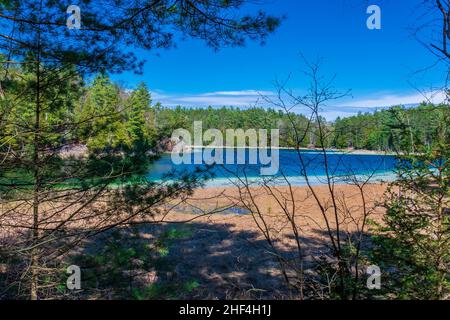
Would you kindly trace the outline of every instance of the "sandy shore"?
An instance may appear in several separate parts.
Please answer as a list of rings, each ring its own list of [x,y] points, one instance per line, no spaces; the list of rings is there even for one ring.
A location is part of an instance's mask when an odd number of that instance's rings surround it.
[[[295,214],[295,220],[305,233],[309,233],[318,228],[322,229],[326,226],[325,216],[332,227],[336,229],[335,216],[335,211],[333,207],[331,194],[328,186],[313,186],[313,190],[322,206],[326,208],[324,216],[317,201],[308,187],[283,187],[274,187],[270,190],[262,188],[249,188],[250,192],[232,187],[213,187],[196,190],[193,196],[183,205],[176,209],[167,217],[169,221],[180,221],[188,219],[194,219],[200,215],[205,214],[205,216],[197,218],[198,221],[206,221],[210,223],[228,223],[233,225],[233,230],[258,230],[255,220],[255,216],[265,218],[269,224],[277,226],[286,222],[286,214]],[[360,223],[363,216],[363,201],[360,190],[356,186],[344,185],[337,185],[334,190],[338,211],[339,226],[345,230],[356,230]],[[365,205],[371,220],[380,220],[383,214],[383,210],[375,205],[382,200],[386,189],[386,185],[380,184],[370,184],[363,188]],[[249,209],[256,212],[250,214]],[[206,213],[214,212],[210,215]]]
[[[381,151],[376,150],[358,149],[336,149],[332,148],[330,149],[326,149],[327,152],[340,153],[350,154],[357,155],[397,155],[393,152]],[[214,149],[219,147],[186,145],[183,148],[184,152],[190,152],[194,149],[201,149],[205,148]],[[300,151],[308,151],[323,152],[322,148],[299,148]],[[281,150],[289,150],[294,151],[298,148],[288,147],[270,147],[270,149]],[[251,149],[253,148],[247,147],[232,147],[232,149]],[[171,151],[166,151],[165,154],[171,154]],[[227,146],[222,148],[227,149]]]
[[[358,188],[354,186],[343,185],[336,187],[334,194],[339,224],[337,224],[328,186],[314,186],[313,190],[319,202],[325,209],[325,216],[312,193],[307,187],[293,187],[292,191],[287,187],[277,187],[270,190],[259,188],[252,188],[246,191],[235,188],[214,187],[196,190],[192,196],[180,205],[178,199],[162,208],[161,214],[154,216],[155,222],[160,222],[165,211],[164,223],[144,224],[138,225],[142,241],[147,245],[157,243],[159,239],[176,234],[177,238],[170,242],[166,260],[170,262],[167,268],[154,271],[146,271],[143,283],[147,285],[154,283],[184,283],[195,280],[199,287],[179,298],[200,299],[279,299],[296,298],[289,295],[273,250],[263,233],[269,234],[279,256],[289,260],[297,254],[295,233],[286,213],[293,218],[305,258],[305,268],[309,268],[309,262],[318,257],[329,254],[330,242],[326,230],[327,221],[333,233],[338,225],[344,240],[362,228],[363,220],[363,200]],[[375,205],[377,201],[382,201],[386,186],[378,184],[364,186],[364,198],[370,219],[379,221],[383,215],[383,210]],[[111,236],[106,232],[90,243],[95,247]],[[129,232],[129,228],[121,228],[126,236]]]
[[[339,230],[342,237],[346,238],[354,235],[364,228],[365,233],[368,228],[367,221],[381,222],[385,210],[380,207],[387,186],[380,184],[370,184],[363,188],[363,197],[361,192],[356,186],[344,185],[335,186],[334,192],[335,198],[334,203],[328,186],[314,186],[312,191],[306,187],[275,187],[270,189],[258,188],[252,188],[246,191],[235,188],[208,188],[197,190],[192,198],[188,199],[185,204],[177,206],[166,216],[165,221],[174,222],[186,222],[193,226],[200,224],[204,226],[223,227],[228,231],[230,235],[249,232],[254,234],[255,238],[262,241],[266,241],[264,233],[268,234],[282,251],[295,245],[295,232],[307,243],[313,241],[325,246],[329,238],[327,231],[327,224],[332,232]],[[306,250],[315,250],[306,246]]]
[[[291,201],[289,187],[280,187],[273,190],[273,195],[268,190],[252,188],[251,192],[259,214],[248,213],[243,204],[250,199],[250,194],[240,194],[236,188],[209,188],[197,190],[192,198],[188,200],[186,205],[179,206],[168,214],[165,220],[173,223],[152,225],[146,232],[151,239],[165,230],[175,229],[184,230],[185,235],[181,241],[176,241],[170,251],[169,257],[176,266],[173,276],[178,281],[184,281],[188,279],[197,279],[202,285],[187,298],[200,299],[209,299],[288,298],[285,285],[272,250],[263,234],[262,230],[267,230],[279,253],[286,258],[296,256],[296,241],[292,226],[286,216],[285,203],[290,208],[288,212],[295,211],[295,220],[306,263],[324,254],[329,254],[330,242],[326,230],[326,222],[318,204],[307,187],[293,187],[294,202]],[[363,221],[363,202],[358,188],[350,186],[336,186],[335,194],[338,211],[339,227],[344,240],[348,236],[354,236],[356,231],[361,229]],[[377,201],[382,201],[386,185],[367,185],[364,189],[365,200],[370,219],[380,221],[383,215],[382,208],[374,208]],[[327,208],[325,214],[332,231],[336,229],[335,216],[327,186],[318,186],[313,188],[321,204]]]

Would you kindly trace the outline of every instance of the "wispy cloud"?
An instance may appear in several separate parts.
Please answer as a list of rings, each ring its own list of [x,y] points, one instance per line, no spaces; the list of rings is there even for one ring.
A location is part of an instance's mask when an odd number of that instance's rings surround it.
[[[321,110],[323,116],[329,120],[333,120],[338,117],[345,117],[354,115],[360,112],[368,112],[391,107],[397,105],[411,106],[416,105],[424,101],[429,101],[437,103],[441,102],[445,100],[445,94],[441,91],[435,91],[425,95],[418,93],[405,94],[391,93],[385,93],[375,94],[363,97],[358,97],[335,104],[326,106]],[[155,91],[152,93],[154,102],[159,102],[165,106],[175,106],[179,105],[187,107],[206,107],[210,106],[217,107],[227,106],[244,107],[248,107],[256,105],[263,107],[267,104],[261,99],[261,95],[270,97],[274,95],[272,91],[254,90],[239,90],[235,91],[219,91],[196,94],[168,94],[161,91]],[[308,113],[307,109],[298,107],[295,111],[301,113]]]
[[[386,109],[393,106],[401,105],[409,107],[412,106],[416,106],[423,102],[442,103],[445,99],[445,93],[442,91],[434,91],[423,94],[419,93],[406,94],[384,93],[373,95],[367,97],[357,98],[343,102],[339,104],[324,107],[322,111],[323,116],[329,120],[334,120],[338,117],[346,117],[354,115],[360,112],[372,112],[377,110]]]
[[[215,107],[228,106],[246,107],[255,105],[258,101],[261,95],[271,95],[271,91],[245,90],[239,91],[221,91],[211,92],[193,95],[191,94],[181,94],[169,95],[159,91],[153,92],[153,98],[155,102],[159,102],[166,106],[175,106],[180,105],[188,107],[204,107],[211,106]]]
[[[445,100],[445,95],[443,91],[434,91],[426,93],[423,94],[419,93],[405,94],[394,94],[390,93],[386,94],[370,95],[372,96],[359,99],[357,98],[338,105],[339,106],[358,108],[384,108],[399,105],[411,105],[418,104],[422,102],[427,101],[437,103],[441,102]]]

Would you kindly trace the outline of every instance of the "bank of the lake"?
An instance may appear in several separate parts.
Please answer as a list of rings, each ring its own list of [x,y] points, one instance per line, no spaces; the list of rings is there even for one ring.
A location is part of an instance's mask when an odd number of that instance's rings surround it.
[[[206,154],[212,155],[218,158],[220,163],[208,169],[213,177],[205,183],[209,187],[231,186],[244,177],[255,184],[262,180],[271,180],[271,184],[280,186],[290,184],[298,186],[306,185],[306,174],[311,184],[318,185],[326,183],[329,177],[334,184],[344,184],[353,179],[363,180],[368,179],[372,182],[392,181],[395,177],[394,172],[397,162],[396,157],[392,155],[366,152],[358,153],[330,150],[325,154],[321,151],[305,149],[300,151],[301,158],[296,150],[290,149],[279,149],[275,150],[263,149],[243,149],[235,148],[229,149],[195,148],[185,154],[186,158],[181,163],[177,164],[170,154],[165,154],[148,168],[147,180],[153,181],[172,180],[184,173],[193,173],[199,168],[206,168],[203,161]],[[249,162],[251,151],[257,151],[258,162]],[[267,155],[270,162],[262,164],[260,160],[260,152]],[[270,175],[264,175],[263,168],[271,168],[277,173]],[[166,174],[173,173],[172,177]],[[229,158],[233,160],[230,164]]]

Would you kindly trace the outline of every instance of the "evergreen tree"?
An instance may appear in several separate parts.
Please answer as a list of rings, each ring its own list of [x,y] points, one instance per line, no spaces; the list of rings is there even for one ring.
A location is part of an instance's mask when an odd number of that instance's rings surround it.
[[[398,155],[400,160],[397,170],[396,180],[389,186],[384,204],[386,211],[383,224],[376,228],[378,233],[374,240],[377,244],[372,253],[375,263],[382,268],[384,276],[383,291],[392,297],[404,299],[445,299],[449,297],[450,281],[448,271],[450,266],[449,231],[450,216],[448,210],[450,203],[449,199],[450,171],[449,159],[450,153],[450,110],[448,106],[442,106],[437,109],[437,121],[433,125],[434,137],[430,145],[418,144],[414,145],[414,154],[407,150]],[[411,133],[407,123],[399,126],[399,141],[408,141]],[[406,115],[402,114],[397,116],[406,120]]]
[[[85,0],[81,2],[81,26],[80,30],[68,28],[65,19],[67,0],[11,0],[0,2],[0,52],[4,69],[0,82],[6,96],[1,98],[0,133],[0,215],[1,237],[0,258],[17,273],[11,279],[19,281],[18,295],[34,299],[45,298],[56,294],[63,257],[90,236],[137,220],[144,221],[155,214],[155,205],[160,205],[172,197],[192,192],[192,187],[201,183],[197,176],[180,177],[179,181],[157,187],[143,178],[132,178],[143,175],[151,159],[145,154],[146,150],[133,148],[133,139],[124,123],[127,117],[120,91],[103,76],[97,78],[84,96],[86,104],[77,118],[72,111],[79,99],[78,95],[82,81],[92,74],[142,70],[143,61],[135,57],[135,49],[153,50],[172,47],[174,43],[174,32],[203,40],[213,48],[231,45],[243,45],[247,39],[263,41],[279,25],[280,19],[261,12],[255,15],[239,14],[239,9],[248,2],[243,0],[171,1],[124,0],[104,1]],[[60,152],[69,148],[84,139],[90,149],[79,154]],[[11,66],[20,66],[14,75],[9,72]]]
[[[153,146],[156,138],[156,129],[154,125],[151,121],[154,117],[154,112],[151,106],[151,95],[145,83],[140,83],[136,89],[132,91],[126,102],[127,128],[130,138],[134,145],[139,146]]]

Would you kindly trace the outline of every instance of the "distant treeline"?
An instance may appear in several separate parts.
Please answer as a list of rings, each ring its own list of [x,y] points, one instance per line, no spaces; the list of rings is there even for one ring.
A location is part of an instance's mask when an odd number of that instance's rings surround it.
[[[318,119],[310,116],[292,113],[262,107],[244,108],[228,107],[212,108],[165,107],[158,103],[153,104],[150,91],[144,84],[140,84],[134,91],[128,91],[111,82],[106,76],[98,76],[90,86],[85,86],[78,106],[74,110],[77,118],[84,119],[84,113],[91,117],[93,113],[104,114],[112,114],[109,121],[93,122],[99,133],[93,137],[80,133],[80,137],[87,142],[88,146],[101,149],[106,146],[113,147],[125,147],[138,143],[156,145],[160,141],[171,136],[173,131],[180,128],[186,129],[193,133],[193,125],[195,121],[202,121],[203,130],[218,129],[224,134],[227,129],[280,129],[280,147],[297,147],[297,134],[306,137],[298,143],[300,147],[322,147],[343,149],[348,148],[387,151],[399,150],[414,152],[414,147],[427,146],[439,141],[436,137],[438,125],[442,120],[447,123],[450,109],[448,105],[423,104],[408,108],[399,106],[372,113],[360,113],[351,117],[339,118],[331,122],[322,117]],[[322,122],[323,142],[320,138],[318,121]],[[86,128],[87,133],[91,128]]]
[[[415,108],[395,107],[373,113],[360,113],[354,116],[345,118],[338,118],[331,123],[322,118],[318,119],[324,124],[326,133],[323,145],[328,148],[348,148],[389,151],[398,150],[414,151],[412,146],[429,146],[436,141],[436,129],[440,120],[444,117],[449,118],[449,105],[422,104]],[[203,121],[203,130],[214,129],[220,129],[224,134],[226,129],[280,129],[280,147],[296,147],[296,137],[293,126],[302,134],[307,130],[305,137],[300,143],[300,147],[320,147],[322,144],[319,138],[317,121],[303,115],[291,114],[276,110],[259,108],[241,109],[232,107],[197,109],[179,107],[175,108],[163,108],[157,105],[154,109],[157,126],[168,136],[173,128],[183,128],[193,132],[193,121]],[[407,128],[408,135],[403,134]]]
[[[438,141],[436,134],[437,124],[444,118],[448,120],[449,105],[441,105],[423,104],[414,108],[394,107],[388,110],[361,114],[329,122],[322,118],[285,112],[268,108],[238,108],[232,107],[212,108],[193,108],[179,107],[171,108],[152,103],[150,90],[142,83],[134,90],[126,90],[110,80],[106,75],[98,75],[87,85],[78,76],[66,84],[71,88],[71,95],[57,96],[64,107],[56,111],[44,105],[44,112],[41,122],[43,130],[59,127],[65,134],[57,137],[50,133],[45,143],[47,149],[57,145],[74,143],[87,145],[90,150],[101,152],[106,149],[129,150],[136,148],[158,147],[159,142],[171,137],[174,130],[182,128],[193,132],[194,121],[202,121],[203,130],[218,129],[225,135],[226,129],[280,129],[280,147],[297,147],[297,134],[303,137],[298,145],[302,147],[349,148],[375,150],[401,150],[414,151],[412,146],[427,146]],[[0,144],[5,141],[20,150],[26,150],[31,144],[33,135],[16,135],[17,126],[32,127],[34,117],[29,103],[22,103],[19,98],[22,90],[20,85],[30,76],[27,71],[12,67],[8,71],[9,82],[16,81],[19,85],[11,86],[0,105]],[[76,129],[66,128],[64,123],[77,123]],[[319,121],[322,129],[322,135],[318,134]]]
[[[298,143],[300,147],[321,147],[345,149],[345,148],[390,151],[397,150],[414,151],[412,146],[428,146],[437,141],[436,132],[439,121],[449,117],[449,105],[422,104],[415,108],[396,107],[372,113],[363,113],[350,117],[337,119],[331,122],[322,117],[318,119],[310,116],[292,113],[288,114],[280,110],[259,107],[249,108],[224,107],[220,108],[197,108],[177,107],[173,108],[165,107],[158,103],[153,105],[150,90],[142,83],[133,91],[125,90],[105,77],[100,75],[90,84],[81,88],[79,101],[72,110],[76,119],[82,123],[94,114],[109,114],[108,118],[100,117],[98,121],[90,122],[88,127],[81,126],[78,132],[81,142],[86,143],[90,148],[101,149],[106,148],[128,148],[137,144],[157,146],[158,142],[171,136],[174,130],[182,128],[193,132],[194,121],[202,121],[203,130],[218,129],[225,135],[226,129],[280,129],[280,147],[297,147],[297,134],[306,137]],[[318,134],[318,120],[322,125],[323,135]],[[89,134],[93,128],[97,134]],[[324,137],[322,142],[320,136]]]

